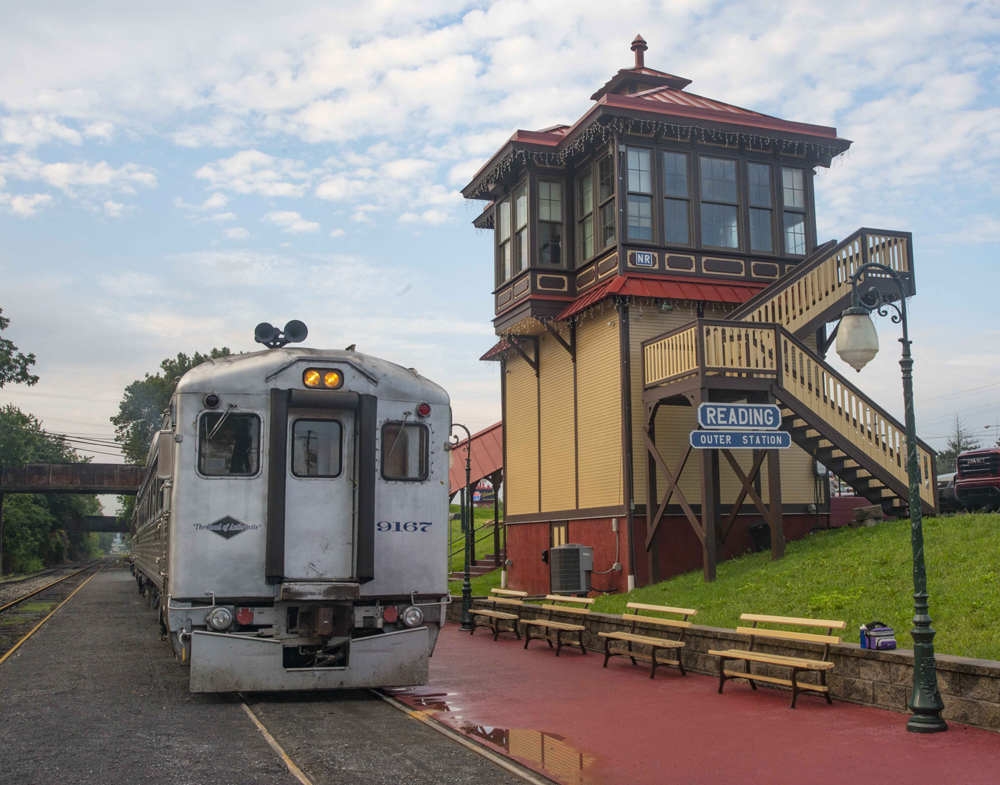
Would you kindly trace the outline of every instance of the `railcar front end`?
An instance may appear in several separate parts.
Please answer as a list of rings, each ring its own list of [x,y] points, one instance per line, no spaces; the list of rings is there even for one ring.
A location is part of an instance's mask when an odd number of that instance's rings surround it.
[[[207,361],[181,378],[161,431],[151,450],[145,492],[157,498],[138,500],[132,559],[139,578],[158,599],[162,623],[178,660],[190,664],[192,692],[296,690],[416,685],[427,681],[427,663],[443,621],[447,592],[448,456],[444,448],[452,425],[448,394],[413,371],[352,351],[321,351],[282,348]]]

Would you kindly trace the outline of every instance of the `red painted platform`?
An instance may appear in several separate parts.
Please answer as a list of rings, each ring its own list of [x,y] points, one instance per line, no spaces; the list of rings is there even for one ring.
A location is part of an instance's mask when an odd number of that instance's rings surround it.
[[[789,693],[763,688],[754,693],[746,683],[727,682],[724,695],[717,695],[717,680],[692,673],[683,678],[675,668],[661,668],[651,681],[648,664],[633,665],[625,658],[613,658],[604,670],[602,655],[564,649],[558,660],[544,641],[532,642],[527,652],[511,634],[494,643],[491,634],[481,629],[473,637],[450,624],[442,631],[431,665],[429,686],[391,692],[395,698],[562,783],[656,783],[765,783],[773,785],[916,782],[977,784],[999,782],[1000,734],[951,723],[949,732],[926,737],[905,731],[906,715],[837,702],[831,708],[820,697],[800,696],[796,710],[789,710]]]

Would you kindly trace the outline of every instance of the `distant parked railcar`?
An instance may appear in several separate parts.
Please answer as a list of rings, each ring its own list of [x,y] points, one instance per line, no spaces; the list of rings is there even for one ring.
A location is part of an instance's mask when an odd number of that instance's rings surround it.
[[[443,389],[411,370],[356,352],[279,348],[207,361],[182,377],[151,449],[132,524],[131,560],[140,589],[159,610],[161,624],[179,661],[189,663],[192,692],[329,689],[426,683],[428,661],[444,618],[447,587],[448,456],[444,448],[452,426],[449,398]]]

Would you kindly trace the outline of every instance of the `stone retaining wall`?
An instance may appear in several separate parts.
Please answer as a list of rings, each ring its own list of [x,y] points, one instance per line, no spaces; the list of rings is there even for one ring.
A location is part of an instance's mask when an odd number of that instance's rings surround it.
[[[905,713],[912,686],[913,658],[911,650],[878,651],[861,649],[858,644],[846,643],[831,647],[831,659],[836,667],[826,675],[831,697],[835,699]],[[947,719],[1000,732],[1000,662],[938,654],[936,658],[938,683],[945,706],[943,716]],[[747,648],[748,638],[732,630],[694,625],[684,635],[686,646],[682,654],[686,670],[718,677],[718,658],[707,654],[709,649]],[[593,612],[585,621],[584,645],[589,650],[603,653],[604,639],[598,637],[598,632],[627,631],[629,627],[619,616]],[[788,656],[821,657],[823,646],[815,644],[759,638],[755,650]],[[754,672],[788,678],[789,670],[754,663]],[[448,608],[447,620],[458,623],[461,612],[461,598],[457,596]],[[663,636],[663,627],[641,626],[637,631],[659,637]],[[580,624],[578,615],[554,613],[552,619]],[[536,618],[545,615],[526,605],[522,618]],[[818,700],[806,693],[802,700]],[[805,675],[805,679],[816,679],[811,675]],[[734,662],[735,669],[742,667]]]

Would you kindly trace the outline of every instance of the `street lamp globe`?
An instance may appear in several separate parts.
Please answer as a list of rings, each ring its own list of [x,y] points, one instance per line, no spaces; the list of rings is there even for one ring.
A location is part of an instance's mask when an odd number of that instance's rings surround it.
[[[839,357],[859,372],[875,357],[879,349],[878,335],[867,308],[856,306],[844,310],[837,333],[836,350]]]

